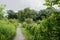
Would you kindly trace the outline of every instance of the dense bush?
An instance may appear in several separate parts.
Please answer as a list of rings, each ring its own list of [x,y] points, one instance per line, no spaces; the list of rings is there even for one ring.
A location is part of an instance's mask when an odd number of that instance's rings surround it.
[[[28,23],[32,23],[33,21],[33,19],[29,18],[28,18],[24,20]]]
[[[47,30],[47,29],[46,25],[48,24],[44,23],[46,24],[42,23],[44,21],[40,21],[42,22],[40,24],[34,23],[31,24],[23,23],[23,27],[25,27],[28,31],[29,29],[30,34],[35,37],[34,38],[33,40],[40,40],[44,39],[43,36],[45,37]],[[44,24],[44,26],[42,25]],[[44,35],[44,33],[45,33],[45,34]]]
[[[44,19],[38,23],[30,23],[32,24],[23,23],[22,26],[26,28],[28,31],[29,29],[30,34],[35,37],[34,38],[33,40],[60,40],[60,17],[59,19],[60,15],[60,12],[54,12],[54,14],[47,19]]]
[[[8,21],[14,25],[15,25],[16,28],[18,24],[18,23],[17,19],[9,19]]]
[[[0,20],[0,40],[12,40],[16,32],[16,28],[15,25],[11,23],[7,20]]]

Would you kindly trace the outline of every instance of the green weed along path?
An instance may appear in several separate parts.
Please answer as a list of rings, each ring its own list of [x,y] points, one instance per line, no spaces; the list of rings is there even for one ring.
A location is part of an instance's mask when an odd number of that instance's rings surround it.
[[[18,25],[20,26],[18,26],[16,31],[16,35],[14,39],[15,40],[25,40],[25,38],[23,34],[22,33],[21,28],[21,24]]]

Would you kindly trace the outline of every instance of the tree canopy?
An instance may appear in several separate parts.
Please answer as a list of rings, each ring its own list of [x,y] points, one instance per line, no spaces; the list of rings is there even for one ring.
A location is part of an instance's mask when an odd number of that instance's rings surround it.
[[[52,6],[57,5],[59,6],[60,4],[60,0],[45,0],[45,4],[44,5],[52,7]]]
[[[13,10],[9,10],[7,11],[8,15],[8,19],[15,19],[13,18],[17,19],[17,12],[16,14]]]

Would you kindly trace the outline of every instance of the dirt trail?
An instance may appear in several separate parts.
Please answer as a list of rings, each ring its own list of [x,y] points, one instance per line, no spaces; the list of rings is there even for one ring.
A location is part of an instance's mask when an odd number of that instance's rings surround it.
[[[16,35],[14,39],[15,40],[25,40],[25,38],[22,33],[21,30],[21,24],[18,25],[20,26],[18,26],[16,31]]]

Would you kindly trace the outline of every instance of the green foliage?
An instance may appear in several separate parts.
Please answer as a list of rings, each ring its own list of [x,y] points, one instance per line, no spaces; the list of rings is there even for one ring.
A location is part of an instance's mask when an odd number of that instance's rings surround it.
[[[19,21],[23,21],[25,19],[24,12],[22,11],[18,11],[18,17]]]
[[[25,38],[25,40],[33,40],[34,38],[26,28],[22,28],[22,33],[24,34]],[[27,37],[27,35],[28,35],[28,36]]]
[[[15,19],[13,18],[17,19],[17,15],[13,10],[9,10],[7,11],[8,17],[8,19]]]
[[[25,19],[25,20],[28,24],[33,22],[33,19],[29,18]]]
[[[13,26],[14,24],[16,28],[18,24],[18,23],[17,19],[9,19],[9,22],[13,24]]]
[[[2,10],[4,9],[6,5],[4,5],[0,4],[0,20],[5,17],[3,17],[3,16],[5,12]]]
[[[48,8],[43,10],[37,11],[36,11],[32,9],[26,8],[23,10],[18,11],[18,18],[20,22],[23,21],[24,21],[29,18],[33,20],[33,21],[42,20],[43,18],[41,17],[48,18],[49,17],[52,12],[51,12],[53,8],[48,7],[50,8],[48,10]]]
[[[40,20],[44,19],[41,17],[47,18],[51,15],[50,14],[47,10],[48,9],[43,9],[45,10],[40,10],[38,14],[37,13],[37,17],[36,20],[40,19]]]
[[[18,17],[19,21],[25,21],[25,19],[30,18],[32,19],[36,17],[36,13],[38,13],[36,11],[28,8],[26,8],[23,10],[18,11]]]
[[[48,19],[44,19],[39,22],[41,23],[36,24],[38,23],[30,23],[32,24],[23,23],[22,26],[23,27],[27,29],[33,37],[34,39],[32,40],[60,40],[60,35],[59,37],[60,33],[60,18],[59,18],[60,16],[60,12],[55,11],[53,14],[54,15],[51,15]]]
[[[16,27],[18,22],[15,20],[8,20],[7,17],[4,17],[5,12],[2,10],[4,9],[6,5],[0,5],[0,40],[12,40],[16,33]]]
[[[52,6],[56,5],[60,5],[60,0],[45,0],[45,4],[44,5],[52,7]]]
[[[13,22],[13,24],[7,20],[0,20],[0,40],[12,40],[15,35],[16,31],[16,29],[15,25],[17,25],[17,23],[14,24]]]

